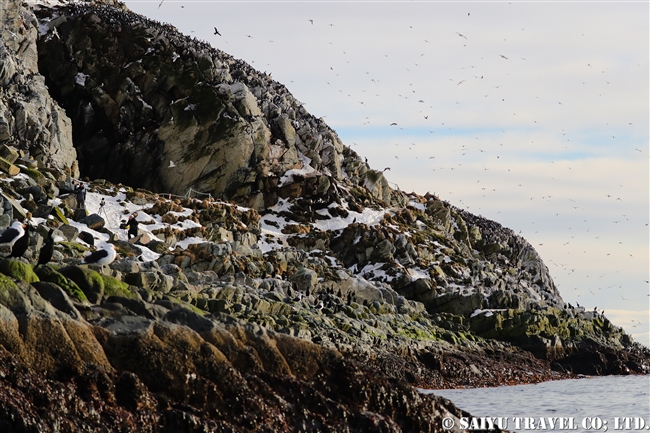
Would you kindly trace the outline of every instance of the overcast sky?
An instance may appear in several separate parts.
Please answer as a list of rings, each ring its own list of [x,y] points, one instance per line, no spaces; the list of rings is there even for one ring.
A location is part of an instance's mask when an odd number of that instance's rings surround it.
[[[526,237],[536,248],[551,271],[565,301],[599,309],[643,343],[650,346],[649,229],[649,7],[648,2],[286,2],[145,1],[131,0],[125,2],[133,11],[177,27],[181,32],[205,41],[269,74],[288,88],[314,116],[323,117],[342,139],[377,169],[391,168],[385,175],[394,187],[422,194],[433,191],[452,204],[501,223]]]

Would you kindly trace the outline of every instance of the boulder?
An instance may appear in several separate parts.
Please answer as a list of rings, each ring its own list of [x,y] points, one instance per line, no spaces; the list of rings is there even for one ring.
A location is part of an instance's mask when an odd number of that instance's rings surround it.
[[[4,159],[9,163],[12,164],[16,162],[16,161],[19,157],[20,156],[17,149],[11,146],[8,146],[4,144],[0,145],[0,157]]]
[[[105,222],[104,218],[97,214],[92,214],[78,221],[80,222],[87,225],[89,229],[95,230],[99,230],[102,228],[104,228]]]
[[[68,225],[69,224],[63,224],[58,229],[63,235],[67,241],[72,241],[76,239],[79,235],[79,231],[76,227]]]
[[[31,303],[28,298],[11,279],[0,273],[0,305],[2,305],[13,311],[19,311],[23,312],[31,309]]]
[[[318,283],[318,276],[316,272],[308,268],[301,268],[291,276],[290,280],[293,284],[295,289],[301,291],[305,292],[309,291],[312,292]]]
[[[32,266],[19,260],[13,259],[5,259],[0,262],[0,273],[4,274],[16,280],[30,283],[39,281],[39,277],[34,272]]]
[[[74,319],[80,320],[82,317],[66,293],[61,287],[54,283],[45,281],[41,281],[32,283],[32,286],[37,290],[41,297],[50,303],[55,308],[67,314]]]
[[[42,282],[47,282],[52,283],[63,290],[69,298],[71,298],[80,303],[87,303],[88,299],[84,293],[76,283],[70,279],[66,278],[63,274],[46,265],[44,266],[37,266],[34,270]]]
[[[20,168],[14,165],[8,161],[1,157],[0,158],[0,171],[4,172],[10,176],[14,176],[20,173]]]
[[[104,280],[101,274],[97,272],[81,266],[69,266],[59,269],[60,273],[67,278],[75,282],[84,294],[90,303],[96,304],[100,303],[104,294]]]

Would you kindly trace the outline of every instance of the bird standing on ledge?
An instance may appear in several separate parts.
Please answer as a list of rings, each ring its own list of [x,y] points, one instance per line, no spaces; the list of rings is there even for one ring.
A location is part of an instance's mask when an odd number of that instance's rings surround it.
[[[37,265],[44,265],[48,263],[51,259],[53,254],[54,248],[54,244],[53,233],[54,229],[50,229],[50,230],[44,244],[40,250]]]
[[[19,258],[23,256],[27,250],[29,243],[29,236],[31,228],[29,224],[24,225],[23,235],[17,239],[15,241],[12,247],[11,255],[10,253],[9,257]]]
[[[24,228],[22,223],[18,221],[14,221],[11,226],[4,231],[0,237],[0,244],[7,244],[12,247],[16,241],[24,235]]]
[[[103,242],[98,250],[84,257],[82,264],[92,264],[107,265],[113,262],[117,255],[114,245],[106,242]]]

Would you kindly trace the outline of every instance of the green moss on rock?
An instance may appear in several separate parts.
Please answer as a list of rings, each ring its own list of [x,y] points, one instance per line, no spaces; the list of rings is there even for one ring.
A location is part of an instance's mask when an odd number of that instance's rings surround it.
[[[0,261],[0,273],[4,274],[16,280],[23,281],[29,283],[36,282],[40,281],[38,276],[34,271],[31,265],[22,262],[18,260],[8,259]]]
[[[20,167],[20,171],[25,174],[31,178],[39,185],[43,185],[46,183],[47,179],[43,174],[38,171],[38,170],[26,167],[22,166],[24,167]]]
[[[20,291],[17,285],[8,277],[0,273],[0,304],[1,304],[11,309],[16,306],[20,306],[24,301],[25,296]]]
[[[64,213],[59,207],[55,207],[52,211],[52,215],[58,220],[64,224],[69,225],[69,223]]]
[[[60,287],[72,298],[84,303],[88,302],[88,298],[77,284],[52,268],[48,266],[37,266],[34,270],[42,282],[43,281],[50,282],[56,284]]]
[[[104,286],[104,297],[107,298],[111,296],[118,296],[128,298],[136,299],[137,295],[130,290],[128,284],[117,279],[112,277],[101,274],[99,274],[103,280]]]
[[[59,269],[59,272],[69,279],[76,283],[86,296],[89,302],[96,304],[100,303],[104,295],[104,280],[101,275],[97,272],[87,268],[79,266],[70,266]]]

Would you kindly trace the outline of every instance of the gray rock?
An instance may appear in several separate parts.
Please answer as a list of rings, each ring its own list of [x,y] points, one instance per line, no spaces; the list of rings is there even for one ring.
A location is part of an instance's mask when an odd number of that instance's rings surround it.
[[[290,280],[293,284],[296,290],[302,291],[304,292],[308,291],[312,292],[318,283],[318,274],[314,271],[308,268],[301,268],[293,274],[290,278]]]
[[[177,307],[167,313],[163,318],[164,321],[181,325],[188,327],[199,333],[210,332],[216,328],[215,322],[204,317],[195,312],[183,307]]]
[[[296,132],[292,125],[290,120],[287,115],[283,114],[276,119],[276,123],[281,135],[286,143],[291,147],[295,146],[296,142]]]
[[[111,317],[100,320],[97,325],[107,329],[111,334],[119,336],[127,336],[147,333],[154,325],[153,321],[143,317],[131,316],[122,316],[120,317]]]
[[[32,286],[37,290],[41,297],[50,303],[55,308],[67,314],[74,319],[79,320],[81,319],[81,315],[63,289],[54,283],[41,281],[32,283]]]
[[[97,214],[91,214],[84,218],[79,221],[80,222],[87,225],[89,229],[98,230],[104,228],[105,222],[104,218]]]
[[[161,319],[166,314],[168,310],[158,305],[152,304],[139,299],[134,299],[117,296],[112,296],[102,302],[104,303],[117,303],[139,316],[151,320]]]
[[[111,269],[113,269],[125,274],[138,273],[141,269],[141,262],[138,261],[131,258],[123,258],[114,261],[109,265]]]
[[[67,241],[72,241],[77,238],[79,234],[79,230],[75,227],[65,224],[60,226],[58,230],[60,231]]]
[[[231,84],[230,89],[235,100],[234,106],[236,107],[240,115],[244,117],[255,116],[262,116],[262,112],[259,107],[255,98],[246,85],[240,82]]]

